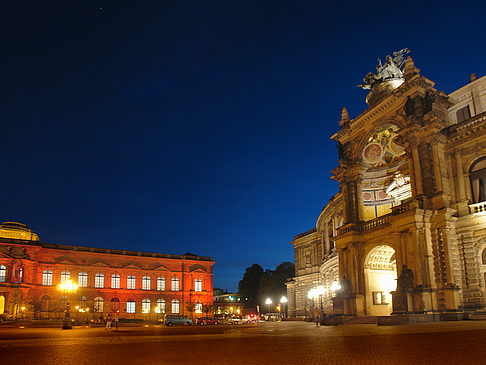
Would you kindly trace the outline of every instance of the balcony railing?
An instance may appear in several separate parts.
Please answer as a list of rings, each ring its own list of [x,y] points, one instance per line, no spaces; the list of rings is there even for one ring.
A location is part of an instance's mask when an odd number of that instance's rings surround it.
[[[483,212],[486,212],[486,202],[479,202],[481,203],[477,203],[469,205],[470,213],[471,214]]]

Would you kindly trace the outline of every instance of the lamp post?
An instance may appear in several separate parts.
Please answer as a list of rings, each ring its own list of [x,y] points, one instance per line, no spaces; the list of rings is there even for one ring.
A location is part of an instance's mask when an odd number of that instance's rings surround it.
[[[308,298],[310,302],[311,319],[312,318],[313,320],[315,316],[314,313],[314,300],[316,296],[316,290],[317,289],[313,288],[308,291]]]
[[[280,302],[284,305],[284,315],[286,319],[287,317],[287,304],[288,300],[285,296],[282,296],[281,300],[280,298]]]
[[[78,289],[78,285],[73,283],[71,280],[69,280],[59,286],[59,290],[63,292],[66,296],[67,297],[65,313],[65,317],[63,321],[63,324],[62,329],[72,329],[72,324],[70,314],[70,308],[69,295],[73,293]]]
[[[270,313],[270,305],[272,304],[272,300],[269,298],[267,298],[265,302],[265,303],[267,306],[267,313]]]
[[[159,307],[157,305],[155,308],[156,316],[156,321],[158,325],[159,323],[159,314],[161,311]]]

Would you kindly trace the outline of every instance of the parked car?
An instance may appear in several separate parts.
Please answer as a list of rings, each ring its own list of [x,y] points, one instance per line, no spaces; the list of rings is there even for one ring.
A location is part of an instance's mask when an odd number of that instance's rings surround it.
[[[164,322],[164,324],[168,326],[177,325],[192,325],[192,320],[188,319],[186,315],[166,315]]]
[[[219,321],[216,319],[215,319],[208,317],[200,317],[199,319],[198,317],[196,324],[199,325],[215,325],[219,324]]]

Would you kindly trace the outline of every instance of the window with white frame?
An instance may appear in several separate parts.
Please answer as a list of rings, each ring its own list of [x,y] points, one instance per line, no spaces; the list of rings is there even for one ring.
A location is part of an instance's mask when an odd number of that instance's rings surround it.
[[[22,283],[23,275],[23,268],[20,268],[19,271],[19,283]]]
[[[65,271],[61,272],[61,282],[59,283],[63,284],[67,282],[69,279],[70,281],[70,272],[68,271]]]
[[[120,287],[120,275],[116,274],[113,274],[111,277],[111,288],[115,289],[119,289]]]
[[[94,300],[94,312],[99,312],[97,313],[103,312],[103,298],[101,297],[96,297]]]
[[[165,313],[165,300],[163,299],[158,299],[157,302],[157,307],[159,308],[160,312],[161,313]]]
[[[157,290],[160,291],[165,291],[165,278],[161,277],[158,277],[157,280]]]
[[[104,274],[98,273],[95,276],[95,288],[104,288]]]
[[[148,299],[143,299],[142,302],[142,313],[150,313],[150,300]]]
[[[129,313],[135,313],[135,301],[132,299],[131,299],[126,302],[126,312]]]
[[[127,278],[127,289],[136,289],[135,276],[131,275],[130,274]]]
[[[4,265],[0,265],[0,282],[5,282],[6,280],[6,267]]]
[[[174,300],[173,299],[171,303],[172,305],[172,313],[174,314],[178,314],[179,312],[179,300],[175,299]]]
[[[202,313],[202,303],[200,301],[196,301],[195,306],[195,313]]]
[[[44,270],[43,273],[42,281],[42,285],[52,285],[52,271],[50,270]]]
[[[200,279],[195,279],[195,291],[202,291],[202,280]]]
[[[142,290],[150,290],[151,288],[151,280],[149,276],[144,276],[142,279]]]
[[[85,272],[81,272],[79,273],[78,274],[78,287],[87,287],[88,279],[88,274]]]
[[[171,290],[174,291],[179,291],[179,279],[177,278],[172,278],[171,283]]]

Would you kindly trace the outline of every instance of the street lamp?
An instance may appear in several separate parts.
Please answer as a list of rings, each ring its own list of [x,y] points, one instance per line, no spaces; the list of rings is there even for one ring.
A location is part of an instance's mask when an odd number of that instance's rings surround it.
[[[157,312],[156,319],[158,325],[159,322],[159,314],[161,311],[158,305],[157,307],[156,305],[155,310],[156,314]]]
[[[285,296],[282,296],[281,300],[280,298],[280,302],[284,305],[284,315],[286,319],[287,317],[287,304],[288,300]]]
[[[67,297],[65,313],[65,317],[63,321],[63,324],[62,329],[72,329],[72,324],[70,314],[70,308],[69,295],[73,293],[78,289],[78,285],[73,283],[71,280],[69,280],[64,283],[63,283],[59,286],[59,290],[63,292],[66,296]]]
[[[272,304],[272,300],[269,298],[267,298],[265,302],[265,303],[267,306],[267,312],[270,313],[270,305]]]
[[[323,307],[322,300],[322,296],[325,292],[325,288],[321,285],[318,285],[316,289],[316,293],[319,297],[320,303],[320,309],[322,312]]]

